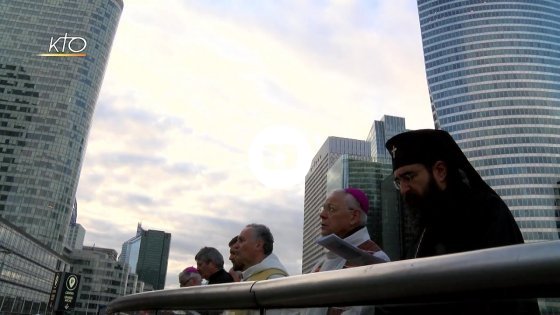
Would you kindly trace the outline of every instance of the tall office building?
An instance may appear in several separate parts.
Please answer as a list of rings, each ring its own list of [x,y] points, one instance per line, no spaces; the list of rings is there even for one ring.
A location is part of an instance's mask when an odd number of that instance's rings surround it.
[[[64,1],[30,0],[0,0],[0,117],[0,216],[21,228],[57,252],[62,252],[65,234],[69,224],[92,117],[99,92],[112,43],[123,6],[122,0],[91,1],[70,0]]]
[[[145,282],[145,290],[159,290],[164,289],[168,263],[168,259],[170,247],[171,234],[163,231],[153,230],[144,230],[138,223],[137,233],[134,237],[123,243],[121,255],[119,257],[119,263],[130,266],[130,272],[138,274],[138,280]]]
[[[334,137],[328,137],[311,162],[311,166],[305,178],[304,215],[303,250],[302,273],[308,273],[322,253],[322,248],[314,242],[320,235],[320,208],[327,195],[327,174],[328,170],[342,154],[346,154],[350,157],[361,160],[371,161],[371,150],[370,143],[362,140]]]
[[[560,2],[544,0],[522,1],[473,0],[467,1],[450,1],[418,0],[418,5],[426,69],[435,126],[450,132],[476,169],[484,179],[506,202],[516,219],[526,241],[558,239],[560,230],[560,209],[556,203],[560,171]]]
[[[68,228],[65,238],[65,245],[69,247],[71,249],[77,249],[79,250],[83,248],[83,244],[86,232],[85,228],[80,224],[76,223],[75,225],[71,223]]]
[[[392,174],[392,160],[389,153],[385,147],[385,143],[394,136],[405,131],[406,131],[405,124],[405,119],[401,117],[385,115],[378,121],[374,121],[366,139],[366,141],[371,142],[371,156],[373,161],[388,164],[391,169]]]
[[[140,248],[140,244],[142,236],[142,232],[145,230],[141,227],[141,223],[138,223],[137,228],[136,235],[123,243],[122,245],[121,252],[117,260],[122,264],[129,264],[131,273],[136,273],[136,265],[137,265]]]

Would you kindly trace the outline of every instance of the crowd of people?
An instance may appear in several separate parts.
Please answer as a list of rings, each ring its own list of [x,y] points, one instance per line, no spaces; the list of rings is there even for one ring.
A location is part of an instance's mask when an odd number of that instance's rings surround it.
[[[399,134],[388,140],[386,146],[392,157],[393,175],[395,187],[399,190],[407,210],[412,215],[414,224],[410,227],[416,238],[414,245],[407,249],[406,258],[412,259],[523,243],[523,238],[515,220],[507,206],[494,190],[488,186],[475,170],[454,140],[447,132],[440,130],[417,130]],[[269,228],[261,224],[249,224],[229,242],[230,252],[229,259],[233,266],[227,273],[224,269],[223,256],[213,247],[203,247],[195,257],[197,266],[187,268],[179,274],[180,287],[200,285],[202,278],[209,284],[239,281],[252,281],[272,279],[288,276],[287,270],[273,251],[274,238]],[[366,225],[369,206],[368,196],[360,189],[348,187],[330,192],[325,199],[320,212],[320,236],[335,235],[367,254],[373,256],[376,263],[390,262],[389,256],[370,238]],[[431,306],[423,311],[435,314],[445,313],[496,314],[538,314],[538,308],[534,300],[526,303],[470,303],[461,309],[435,308]],[[320,272],[355,267],[355,263],[347,260],[333,252],[326,250],[325,254],[316,262],[311,272]],[[313,309],[307,314],[341,314],[334,308]],[[351,314],[370,313],[366,308],[357,306],[349,309]],[[377,313],[398,314],[398,310],[380,308]]]

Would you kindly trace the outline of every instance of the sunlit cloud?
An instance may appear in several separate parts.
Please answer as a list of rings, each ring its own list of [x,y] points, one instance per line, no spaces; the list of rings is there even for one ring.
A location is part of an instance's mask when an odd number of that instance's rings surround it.
[[[79,221],[87,229],[86,244],[120,249],[122,243],[134,235],[138,221],[146,228],[172,232],[172,238],[166,288],[177,287],[177,275],[185,266],[195,265],[194,256],[201,247],[214,246],[227,258],[229,240],[248,223],[268,224],[275,236],[275,251],[293,275],[301,272],[303,213],[303,181],[312,157],[328,135],[364,139],[372,123],[386,114],[406,117],[408,128],[428,128],[433,126],[424,72],[418,18],[414,1],[212,1],[145,1],[126,2],[112,50],[90,133],[78,191]]]

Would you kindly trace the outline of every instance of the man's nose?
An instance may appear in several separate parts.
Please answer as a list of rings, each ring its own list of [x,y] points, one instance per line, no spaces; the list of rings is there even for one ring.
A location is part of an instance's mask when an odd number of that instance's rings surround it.
[[[407,193],[410,189],[410,185],[406,181],[402,181],[400,184],[400,194],[403,195]]]

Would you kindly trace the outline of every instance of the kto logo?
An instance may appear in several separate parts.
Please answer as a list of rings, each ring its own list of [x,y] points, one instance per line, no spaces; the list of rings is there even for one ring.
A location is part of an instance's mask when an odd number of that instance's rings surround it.
[[[83,52],[87,46],[87,42],[85,38],[81,37],[70,37],[66,32],[65,35],[57,38],[51,36],[50,43],[48,53],[37,54],[40,56],[51,57],[85,57],[86,53]]]

